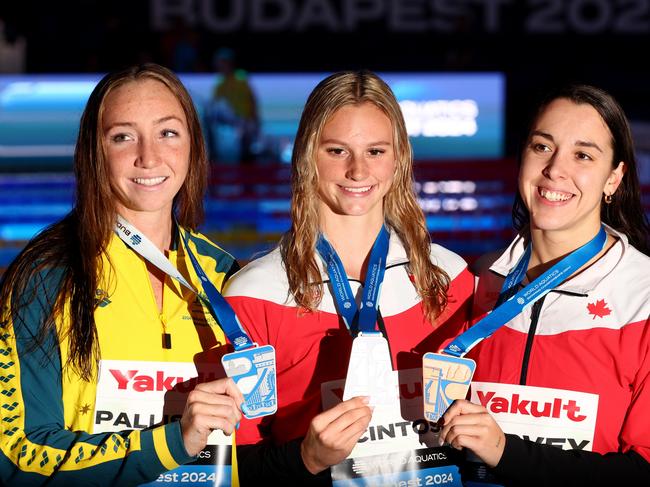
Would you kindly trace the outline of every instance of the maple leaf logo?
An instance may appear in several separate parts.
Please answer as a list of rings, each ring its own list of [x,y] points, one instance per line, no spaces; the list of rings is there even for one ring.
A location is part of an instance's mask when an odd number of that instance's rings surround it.
[[[593,303],[588,303],[587,307],[589,314],[593,315],[593,320],[597,317],[601,318],[611,314],[611,309],[608,308],[606,303],[604,299],[600,299]]]

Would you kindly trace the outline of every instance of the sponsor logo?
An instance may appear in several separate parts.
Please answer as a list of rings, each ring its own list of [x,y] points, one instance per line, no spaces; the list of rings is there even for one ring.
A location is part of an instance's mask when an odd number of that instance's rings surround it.
[[[142,242],[142,238],[137,234],[135,234],[130,237],[130,240],[133,245],[138,245]]]
[[[413,464],[419,464],[429,462],[445,462],[448,458],[444,452],[424,452],[426,453],[405,456],[401,455],[380,455],[373,457],[367,457],[353,458],[352,471],[356,474],[361,476],[371,474],[379,474],[385,470],[387,464],[394,464],[397,462],[402,465]],[[389,484],[392,485],[403,485],[401,484]]]
[[[182,393],[191,391],[197,383],[212,381],[221,377],[215,373],[207,374],[199,373],[197,377],[169,376],[165,376],[164,371],[156,371],[154,375],[140,374],[138,370],[129,370],[109,369],[110,374],[117,382],[117,390],[131,390],[136,392],[165,391],[175,390]]]
[[[477,395],[480,402],[484,407],[495,414],[502,413],[518,414],[538,418],[561,418],[563,415],[570,420],[576,422],[580,422],[585,420],[587,416],[579,414],[581,409],[575,400],[568,400],[561,398],[556,398],[546,401],[521,399],[520,394],[515,393],[506,395],[506,397],[496,395],[496,392],[490,391],[477,391]]]

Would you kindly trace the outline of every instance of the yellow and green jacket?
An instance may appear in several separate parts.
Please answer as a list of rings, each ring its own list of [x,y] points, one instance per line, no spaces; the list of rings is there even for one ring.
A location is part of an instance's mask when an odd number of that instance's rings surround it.
[[[55,317],[58,330],[34,346],[43,320],[59,289],[61,272],[51,269],[40,273],[22,298],[26,305],[21,310],[23,320],[11,319],[0,324],[0,485],[36,485],[47,482],[56,485],[135,485],[156,480],[160,474],[194,460],[185,450],[178,420],[142,429],[125,429],[104,433],[94,433],[97,381],[86,382],[66,365],[68,358],[68,342],[62,331],[67,329],[67,312]],[[162,313],[157,306],[144,259],[113,235],[103,259],[103,277],[96,293],[99,304],[94,314],[102,360],[123,361],[204,363],[220,359],[227,346],[222,330],[194,294],[169,277],[164,282]],[[233,257],[199,234],[189,234],[191,248],[208,277],[219,290],[228,276],[238,268]],[[199,280],[182,246],[167,253],[169,259],[196,289],[200,289]],[[163,348],[163,332],[171,335],[171,347]],[[13,322],[26,324],[14,328]]]

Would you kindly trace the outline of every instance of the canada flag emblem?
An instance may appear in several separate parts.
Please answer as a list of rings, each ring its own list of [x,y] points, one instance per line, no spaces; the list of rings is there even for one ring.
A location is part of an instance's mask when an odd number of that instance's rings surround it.
[[[611,314],[611,309],[609,309],[607,304],[604,299],[600,299],[593,303],[588,303],[587,307],[589,314],[593,315],[592,319],[595,319],[596,317],[603,318],[603,317]]]

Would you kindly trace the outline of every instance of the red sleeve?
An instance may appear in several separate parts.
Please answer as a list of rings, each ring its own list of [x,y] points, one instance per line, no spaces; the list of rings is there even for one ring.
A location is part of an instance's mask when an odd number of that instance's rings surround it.
[[[640,337],[629,336],[630,343],[626,349],[630,351],[630,355],[638,356],[639,369],[631,385],[632,396],[620,437],[621,447],[623,453],[631,449],[636,452],[650,463],[650,421],[648,421],[648,411],[650,411],[650,321],[646,321],[642,328]]]

